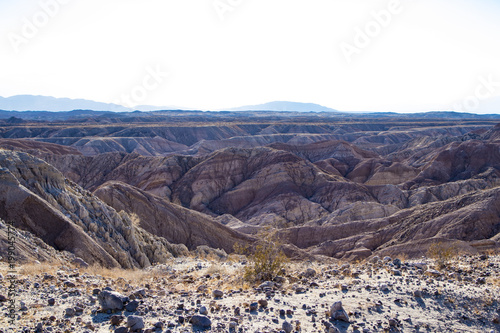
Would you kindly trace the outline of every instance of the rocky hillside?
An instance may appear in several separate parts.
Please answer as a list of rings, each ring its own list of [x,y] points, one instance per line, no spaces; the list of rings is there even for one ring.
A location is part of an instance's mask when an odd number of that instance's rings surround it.
[[[0,190],[0,217],[15,222],[17,226],[58,250],[65,250],[88,261],[108,266],[141,267],[164,261],[169,254],[178,255],[202,246],[232,251],[235,243],[253,243],[253,235],[266,225],[278,228],[283,239],[295,252],[349,259],[370,257],[375,254],[404,252],[412,256],[422,255],[431,243],[460,241],[469,251],[498,247],[500,227],[499,197],[500,161],[499,125],[483,120],[452,120],[387,118],[370,121],[320,120],[316,114],[311,119],[283,118],[281,122],[246,120],[242,117],[236,122],[211,121],[174,126],[166,121],[146,125],[142,122],[104,124],[86,123],[61,124],[57,122],[38,124],[32,123],[1,126],[0,155],[2,186]]]

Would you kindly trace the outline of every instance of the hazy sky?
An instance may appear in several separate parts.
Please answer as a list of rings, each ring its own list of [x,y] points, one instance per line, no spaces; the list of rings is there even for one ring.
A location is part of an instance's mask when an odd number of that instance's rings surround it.
[[[204,109],[216,109],[281,100],[316,103],[344,111],[368,110],[375,111],[417,111],[454,109],[463,111],[482,112],[500,96],[500,0],[400,0],[165,0],[0,0],[0,96],[29,94],[88,99],[122,104],[173,105]]]

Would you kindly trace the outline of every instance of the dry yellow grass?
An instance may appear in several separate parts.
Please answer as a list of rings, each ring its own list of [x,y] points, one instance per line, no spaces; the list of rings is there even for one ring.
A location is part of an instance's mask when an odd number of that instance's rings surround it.
[[[144,281],[155,276],[153,273],[138,269],[131,270],[133,269],[109,268],[105,268],[101,266],[97,265],[93,265],[81,270],[82,273],[87,273],[90,275],[99,275],[106,278],[117,279],[123,278],[128,281],[134,282],[136,283]]]
[[[18,272],[22,275],[26,275],[30,276],[37,275],[45,273],[51,274],[55,274],[58,269],[59,265],[58,263],[43,262],[41,263],[30,263],[24,264],[18,267]]]

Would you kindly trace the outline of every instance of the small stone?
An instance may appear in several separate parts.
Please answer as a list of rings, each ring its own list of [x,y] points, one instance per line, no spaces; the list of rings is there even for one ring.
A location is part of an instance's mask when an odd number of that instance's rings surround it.
[[[53,306],[55,303],[55,299],[53,298],[49,298],[51,299],[47,299],[49,300],[47,301],[49,306]]]
[[[287,321],[284,321],[282,325],[282,329],[287,333],[288,333],[292,332],[293,328],[292,324]]]
[[[258,308],[259,304],[256,302],[254,302],[249,305],[250,312],[253,312],[258,310]]]
[[[397,269],[393,269],[392,271],[392,275],[397,276],[402,276],[402,275],[401,271]]]
[[[262,307],[264,308],[268,306],[268,301],[264,299],[262,299],[258,301],[258,304]]]
[[[75,311],[74,308],[66,308],[65,311],[66,316],[67,316],[71,317],[75,315]]]
[[[276,283],[269,281],[265,281],[267,282],[264,282],[257,287],[263,290],[267,288],[274,288],[275,284]]]
[[[136,310],[140,303],[136,300],[134,300],[130,302],[125,306],[126,311],[131,312],[137,311]]]
[[[110,321],[111,325],[119,325],[124,319],[125,318],[121,315],[113,315],[112,317],[111,315]]]
[[[208,311],[206,307],[205,306],[201,306],[199,310],[199,313],[202,315],[207,315],[208,313]]]
[[[214,290],[212,293],[213,297],[216,298],[222,298],[224,294],[221,290]]]
[[[128,328],[126,327],[122,327],[124,326],[120,327],[119,327],[114,330],[114,333],[126,333],[128,332]]]
[[[301,274],[303,277],[310,278],[314,277],[316,275],[316,271],[315,270],[311,268],[307,268],[306,271],[305,271]]]
[[[413,296],[417,298],[421,298],[422,296],[422,291],[420,290],[416,290],[413,292]]]
[[[424,273],[427,275],[433,277],[437,277],[441,276],[441,273],[438,271],[433,269],[429,269]]]
[[[127,317],[127,325],[130,329],[132,331],[137,331],[139,330],[144,329],[145,325],[144,324],[143,318],[139,316],[132,316],[134,315]]]
[[[85,262],[82,258],[78,257],[74,258],[71,263],[80,268],[85,268],[89,267],[89,264]]]

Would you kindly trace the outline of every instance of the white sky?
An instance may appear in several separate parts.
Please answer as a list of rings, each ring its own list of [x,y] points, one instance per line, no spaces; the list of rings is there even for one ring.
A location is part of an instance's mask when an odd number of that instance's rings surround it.
[[[89,99],[102,102],[124,102],[123,95],[131,95],[132,104],[173,105],[204,109],[216,109],[281,100],[316,103],[344,111],[418,111],[455,109],[459,111],[484,112],[482,106],[500,96],[500,0],[402,0],[391,15],[389,23],[381,27],[370,13],[388,10],[394,0],[84,0],[0,0],[0,97],[27,94]],[[348,63],[340,46],[349,44],[355,47],[356,30],[376,27],[367,46],[361,45]],[[158,84],[148,77],[148,72],[157,68],[170,74]],[[48,20],[40,3],[57,3],[61,3]],[[222,19],[215,7],[215,3],[229,6]],[[35,32],[27,28],[31,23],[39,26]],[[494,83],[484,86],[483,80],[490,80]]]

